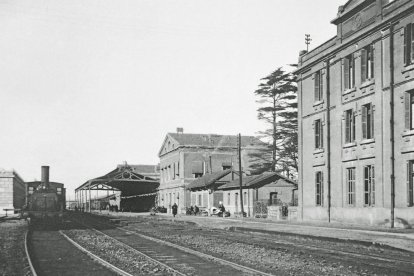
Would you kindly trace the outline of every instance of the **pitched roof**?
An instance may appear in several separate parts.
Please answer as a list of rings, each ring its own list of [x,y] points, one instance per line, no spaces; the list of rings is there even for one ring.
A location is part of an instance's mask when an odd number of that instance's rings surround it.
[[[159,165],[129,165],[128,163],[128,165],[132,170],[133,171],[137,173],[144,174],[159,173],[160,170]],[[126,166],[121,164],[116,167],[119,168]]]
[[[210,173],[203,176],[195,180],[188,185],[187,184],[187,189],[191,190],[193,189],[206,188],[211,185],[216,184],[214,183],[233,171],[229,169],[227,170],[226,170]]]
[[[242,187],[251,188],[258,188],[268,184],[273,183],[278,187],[288,187],[297,186],[296,182],[292,180],[274,172],[266,172],[262,174],[244,177],[242,179]],[[232,189],[240,187],[239,179],[237,179],[219,187],[220,190],[227,189]]]
[[[168,135],[178,142],[179,145],[186,146],[193,146],[216,147],[237,147],[238,143],[238,136],[234,135],[228,135],[206,134],[195,134],[173,133],[168,133]],[[250,145],[263,145],[264,143],[257,138],[253,136],[241,136],[241,142],[243,148]]]

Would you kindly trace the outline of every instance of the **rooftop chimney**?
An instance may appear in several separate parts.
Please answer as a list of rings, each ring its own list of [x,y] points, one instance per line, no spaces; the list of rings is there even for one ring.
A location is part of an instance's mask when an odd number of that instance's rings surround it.
[[[183,128],[181,127],[177,127],[177,134],[183,134]]]
[[[49,166],[42,166],[41,169],[41,181],[43,185],[46,188],[44,189],[49,189]]]

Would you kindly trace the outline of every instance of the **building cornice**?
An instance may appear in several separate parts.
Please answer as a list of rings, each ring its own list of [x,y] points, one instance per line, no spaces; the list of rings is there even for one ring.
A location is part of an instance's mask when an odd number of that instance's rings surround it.
[[[349,38],[345,39],[346,42],[338,44],[339,40],[337,40],[337,44],[332,47],[325,52],[321,52],[318,58],[316,54],[308,59],[309,59],[315,58],[315,59],[304,64],[295,71],[295,75],[299,75],[311,69],[316,64],[322,61],[326,61],[334,57],[338,53],[366,37],[384,29],[392,23],[397,21],[405,17],[414,11],[414,2],[408,1],[401,5],[395,9],[401,9],[404,5],[408,5],[402,11],[395,15],[392,15],[385,19],[381,20],[381,21],[370,26],[364,31],[355,34]],[[306,54],[300,57],[301,58],[307,56]],[[322,46],[327,43],[326,41]],[[331,38],[328,42],[332,40]]]

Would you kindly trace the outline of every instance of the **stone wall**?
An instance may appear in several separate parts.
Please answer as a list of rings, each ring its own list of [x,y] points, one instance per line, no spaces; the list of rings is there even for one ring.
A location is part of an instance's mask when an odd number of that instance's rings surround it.
[[[18,209],[22,208],[25,203],[26,195],[24,182],[16,172],[12,171],[6,171],[2,170],[4,171],[0,171],[0,212],[1,214],[5,213],[4,209]]]

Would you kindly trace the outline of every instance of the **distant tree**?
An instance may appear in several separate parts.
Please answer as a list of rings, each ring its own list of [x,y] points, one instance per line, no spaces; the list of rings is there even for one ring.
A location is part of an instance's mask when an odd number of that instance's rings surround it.
[[[297,89],[295,79],[292,73],[286,71],[281,68],[279,68],[263,79],[258,88],[254,93],[259,98],[256,102],[261,106],[258,109],[258,119],[265,122],[268,128],[259,132],[260,138],[268,142],[269,146],[249,155],[255,160],[251,168],[256,173],[260,173],[266,171],[273,171],[280,172],[285,171],[289,175],[292,170],[297,172],[297,144],[298,140],[297,135]]]

